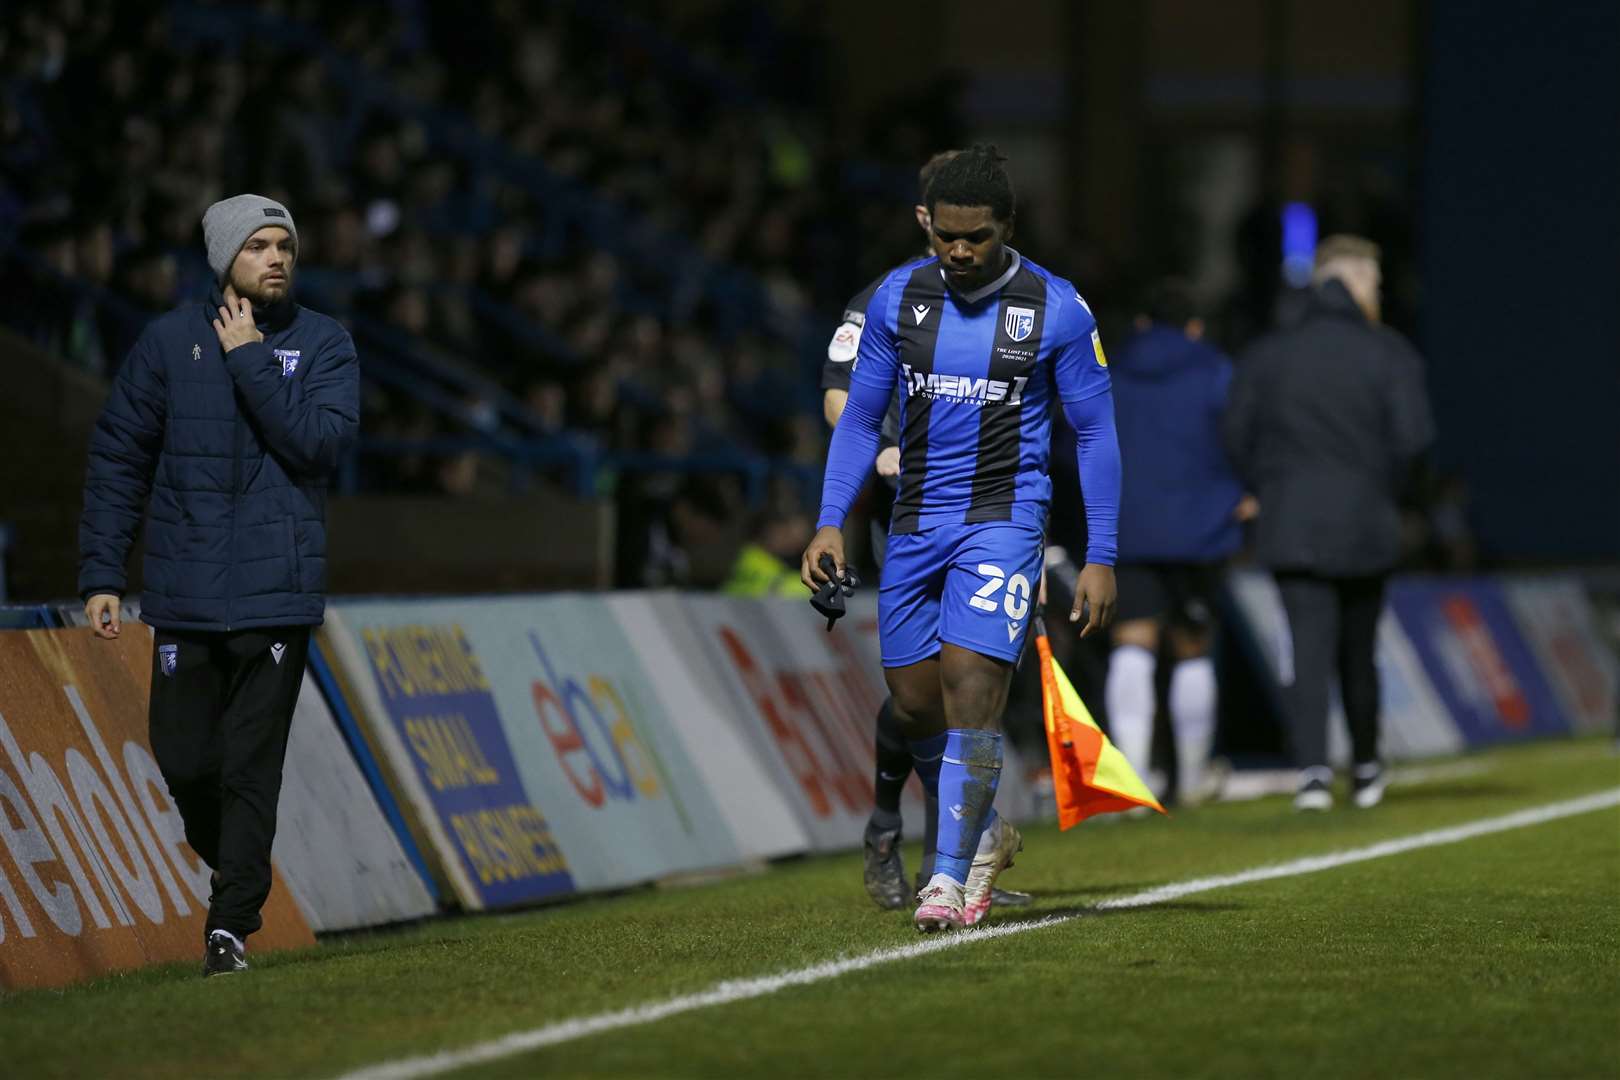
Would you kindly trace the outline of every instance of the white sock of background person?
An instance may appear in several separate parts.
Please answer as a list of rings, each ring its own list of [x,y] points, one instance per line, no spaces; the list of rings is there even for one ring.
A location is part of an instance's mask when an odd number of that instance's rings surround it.
[[[1126,757],[1141,778],[1152,786],[1149,776],[1151,744],[1156,704],[1154,684],[1156,658],[1153,652],[1139,645],[1125,644],[1115,648],[1110,655],[1105,685],[1105,699],[1111,740]]]
[[[1213,660],[1205,656],[1178,662],[1172,670],[1168,692],[1168,705],[1174,736],[1180,792],[1198,794],[1204,781],[1214,741],[1217,686]]]

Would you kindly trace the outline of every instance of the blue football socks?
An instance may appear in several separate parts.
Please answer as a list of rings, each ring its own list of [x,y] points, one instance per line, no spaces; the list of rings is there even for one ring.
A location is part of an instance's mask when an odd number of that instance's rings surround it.
[[[952,729],[945,733],[946,746],[938,776],[938,849],[934,870],[964,884],[982,833],[996,820],[993,805],[1003,760],[1001,734],[973,729]]]

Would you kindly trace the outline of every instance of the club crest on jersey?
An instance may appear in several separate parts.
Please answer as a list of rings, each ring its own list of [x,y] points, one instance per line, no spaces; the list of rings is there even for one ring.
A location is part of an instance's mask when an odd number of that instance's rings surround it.
[[[297,370],[301,356],[301,350],[279,349],[273,349],[273,354],[281,361],[282,373],[283,378],[292,377]]]
[[[178,645],[174,644],[159,645],[157,650],[162,674],[167,677],[172,677],[177,669],[178,651]]]
[[[1034,309],[1010,306],[1005,311],[1004,326],[1007,337],[1014,342],[1023,342],[1033,333],[1035,314]]]

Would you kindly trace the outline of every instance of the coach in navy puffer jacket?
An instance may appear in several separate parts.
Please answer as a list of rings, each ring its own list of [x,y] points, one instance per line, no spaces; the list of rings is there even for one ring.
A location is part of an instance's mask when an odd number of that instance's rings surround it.
[[[173,630],[221,631],[321,623],[326,579],[325,487],[358,430],[358,363],[351,337],[335,320],[294,303],[291,293],[292,256],[285,265],[283,300],[253,307],[252,317],[262,338],[225,351],[215,324],[226,299],[217,287],[206,300],[186,304],[150,323],[120,370],[92,438],[80,531],[80,596],[121,595],[126,583],[125,564],[149,493],[141,618],[154,626]],[[292,224],[284,214],[250,222],[256,226]],[[227,265],[258,241],[252,239],[224,256]],[[280,206],[263,199],[268,215]]]
[[[272,886],[271,858],[286,750],[307,661],[311,626],[322,622],[325,580],[324,486],[358,431],[358,365],[350,337],[337,323],[291,300],[298,232],[287,207],[262,196],[244,193],[212,204],[202,221],[209,262],[221,286],[208,298],[160,317],[146,330],[123,365],[92,437],[80,534],[80,588],[96,635],[117,639],[125,560],[146,507],[146,555],[142,618],[154,626],[147,732],[154,756],[183,823],[186,840],[211,870],[203,975],[246,971],[246,939],[262,926],[262,909]]]

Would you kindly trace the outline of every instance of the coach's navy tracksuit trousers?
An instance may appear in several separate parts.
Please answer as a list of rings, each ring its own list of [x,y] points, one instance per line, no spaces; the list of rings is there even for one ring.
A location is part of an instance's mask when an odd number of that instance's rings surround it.
[[[303,626],[223,633],[156,630],[149,714],[149,737],[154,754],[183,821],[187,842],[215,873],[206,930],[225,929],[243,940],[262,926],[260,911],[272,887],[271,852],[290,724],[304,674],[311,627]]]

